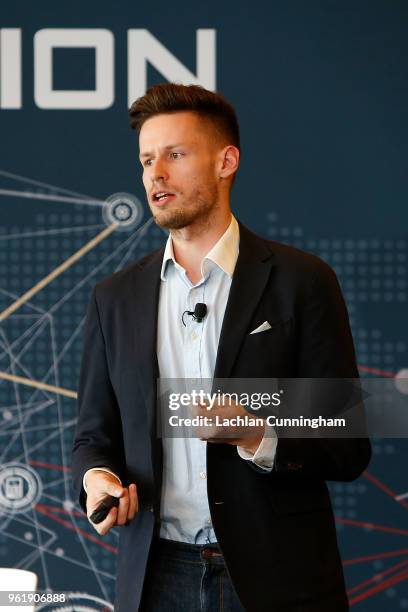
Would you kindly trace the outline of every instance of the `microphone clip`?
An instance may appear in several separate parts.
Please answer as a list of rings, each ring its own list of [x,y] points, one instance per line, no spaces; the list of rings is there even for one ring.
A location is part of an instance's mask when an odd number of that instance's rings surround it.
[[[191,311],[187,310],[183,312],[182,317],[182,321],[184,326],[186,326],[186,323],[184,321],[184,316],[187,314],[193,317],[193,320],[199,323],[201,323],[205,317],[207,313],[207,308],[206,304],[202,303],[197,303],[195,306],[194,311]]]

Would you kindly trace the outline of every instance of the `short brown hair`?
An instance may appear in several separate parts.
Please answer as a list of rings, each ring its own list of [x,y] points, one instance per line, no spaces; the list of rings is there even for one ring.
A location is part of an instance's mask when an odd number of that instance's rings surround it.
[[[156,115],[186,111],[194,112],[210,121],[221,135],[231,144],[239,148],[240,144],[239,126],[236,113],[233,107],[221,94],[210,91],[201,86],[195,85],[185,85],[173,83],[164,83],[150,87],[146,92],[145,95],[137,99],[132,105],[129,111],[131,128],[140,130],[145,121]]]

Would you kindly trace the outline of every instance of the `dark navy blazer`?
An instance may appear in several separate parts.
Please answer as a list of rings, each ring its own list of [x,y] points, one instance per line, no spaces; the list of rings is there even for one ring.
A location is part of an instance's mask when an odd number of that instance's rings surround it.
[[[348,608],[332,510],[326,480],[350,481],[358,477],[370,460],[370,444],[366,438],[300,439],[280,438],[278,444],[274,470],[267,474],[240,458],[233,446],[225,444],[207,444],[208,497],[213,526],[235,588],[246,610],[253,612],[342,612]],[[162,446],[156,427],[156,389],[158,374],[156,338],[160,272],[164,249],[160,249],[97,284],[90,300],[84,334],[84,348],[79,389],[79,416],[73,451],[73,483],[85,511],[86,495],[82,487],[83,474],[91,467],[106,466],[119,475],[124,483],[136,482],[138,489],[140,510],[135,519],[120,529],[115,611],[136,612],[139,606],[152,536],[159,531],[162,470]],[[355,355],[345,304],[334,271],[319,258],[288,246],[262,239],[240,224],[239,256],[233,278],[219,342],[214,378],[358,377]],[[266,320],[272,328],[264,333],[248,334]]]

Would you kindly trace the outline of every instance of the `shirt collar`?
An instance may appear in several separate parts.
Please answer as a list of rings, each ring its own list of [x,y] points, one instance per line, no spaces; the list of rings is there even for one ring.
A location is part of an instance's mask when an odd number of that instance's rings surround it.
[[[217,242],[202,260],[201,267],[201,272],[203,277],[208,266],[207,262],[212,262],[224,271],[228,276],[232,277],[238,256],[239,250],[239,226],[237,221],[232,214],[230,224],[227,229]],[[165,248],[161,270],[161,280],[166,280],[166,271],[168,262],[172,261],[174,265],[178,265],[174,257],[173,245],[171,235],[169,235]]]

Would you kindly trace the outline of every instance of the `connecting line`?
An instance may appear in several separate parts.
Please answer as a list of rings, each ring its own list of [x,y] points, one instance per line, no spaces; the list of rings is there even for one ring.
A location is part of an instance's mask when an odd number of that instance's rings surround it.
[[[351,559],[343,561],[343,566],[346,566],[358,564],[380,559],[388,558],[392,557],[408,555],[408,549],[401,549],[397,550],[378,553],[356,558]],[[408,565],[408,558],[406,562]]]
[[[400,572],[395,574],[386,580],[382,581],[374,586],[359,594],[349,600],[350,607],[355,604],[397,584],[403,581],[408,580],[408,570],[403,570]]]
[[[2,378],[6,380],[23,384],[45,391],[62,395],[76,400],[78,394],[74,391],[42,382],[9,374],[5,372],[0,371],[0,379]],[[107,230],[113,231],[117,226],[117,224],[113,224],[105,230],[68,260],[59,267],[65,266],[74,257],[78,257],[79,253],[83,254],[83,249],[85,248],[89,249],[96,244],[96,240],[101,241],[107,234]],[[97,270],[122,248],[129,242],[129,238],[122,245],[112,253],[89,275],[84,279],[86,280]],[[136,243],[138,243],[153,220],[149,219],[141,229],[140,227],[140,234],[137,238]],[[62,356],[63,351],[58,357],[54,365],[47,373],[46,378],[55,367]],[[72,340],[80,326],[78,326],[70,340]],[[8,309],[0,315],[0,322],[4,314],[7,313]],[[48,279],[49,279],[50,275],[40,282],[42,283]],[[19,299],[21,300],[28,294],[26,294]],[[52,273],[53,274],[58,271],[58,268]],[[133,240],[134,236],[129,237]],[[133,248],[135,244],[130,247]],[[121,264],[122,264],[124,260],[123,258]],[[81,285],[82,281],[78,284]],[[103,237],[102,234],[106,234]],[[83,319],[81,323],[85,320]]]
[[[392,490],[386,485],[367,471],[363,471],[363,476],[375,486],[381,490],[393,500],[398,502],[402,507],[408,510],[408,502],[404,501],[403,497],[400,497]]]
[[[41,236],[49,236],[81,231],[87,231],[93,229],[99,229],[106,226],[103,223],[101,224],[82,226],[74,226],[65,228],[45,230],[32,231],[28,232],[9,234],[5,236],[0,236],[0,241],[15,239],[19,239],[36,237]]]
[[[375,375],[377,376],[389,378],[395,378],[396,374],[392,372],[388,371],[386,371],[376,368],[370,367],[360,364],[358,364],[358,368],[360,371]]]
[[[75,204],[82,204],[101,207],[106,203],[102,200],[93,200],[81,198],[77,198],[65,196],[61,196],[56,194],[42,194],[34,192],[27,192],[15,190],[4,189],[0,189],[0,195],[7,196],[25,198],[49,201],[68,203]]]
[[[40,546],[36,543],[29,542],[13,535],[9,533],[3,532],[7,537],[28,547],[36,550],[32,552],[37,552],[39,557],[44,551],[48,556],[52,556],[64,561],[71,563],[86,570],[92,569],[84,563],[82,563],[64,554],[63,558],[57,554],[50,548],[44,548],[49,545],[48,541],[45,546]],[[96,570],[98,574],[110,579],[115,580],[115,576],[101,570]],[[41,526],[41,529],[45,530],[45,526]],[[54,535],[54,542],[58,537]],[[30,528],[32,525],[30,522]]]
[[[61,395],[71,398],[76,399],[78,394],[74,391],[56,386],[22,377],[15,375],[10,374],[6,372],[0,371],[0,379],[2,379],[21,384],[37,388],[42,390]]]
[[[99,243],[107,237],[119,226],[116,222],[107,227],[94,238],[90,241],[44,278],[35,285],[1,313],[0,314],[0,322],[4,321],[9,316],[17,310],[54,279],[68,268]]]
[[[3,170],[0,170],[0,175],[17,181],[38,186],[46,189],[52,191],[59,191],[59,192],[79,197],[89,200],[96,200],[96,198],[64,188],[56,186],[55,185],[36,180]]]
[[[386,576],[395,572],[402,567],[406,567],[408,564],[408,560],[404,560],[392,566],[386,570],[378,572],[371,577],[365,580],[354,587],[347,591],[347,595],[349,596],[359,590],[372,583],[377,583],[381,580]]]
[[[39,307],[32,304],[28,303],[28,308],[34,311],[36,311],[35,312],[19,316],[27,318],[36,316],[37,313],[42,316],[46,316],[46,311],[43,309]],[[12,299],[16,299],[17,295],[13,292],[8,291],[3,288],[0,288],[0,294],[4,294],[6,296],[11,298]],[[14,343],[12,343],[13,347]]]

